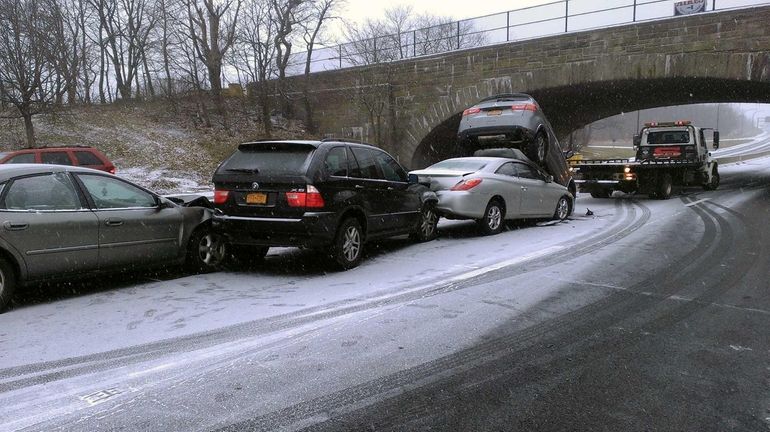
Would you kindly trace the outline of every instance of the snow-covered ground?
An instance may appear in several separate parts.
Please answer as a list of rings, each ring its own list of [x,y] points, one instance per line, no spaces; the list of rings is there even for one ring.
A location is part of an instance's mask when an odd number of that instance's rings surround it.
[[[693,216],[692,207],[713,199],[731,208],[764,192],[759,174],[770,170],[770,159],[760,159],[724,166],[721,171],[724,187],[715,193],[692,189],[668,202],[625,196],[603,201],[580,195],[574,217],[558,224],[519,225],[497,236],[479,237],[473,223],[442,221],[439,240],[417,245],[404,238],[372,243],[361,266],[350,271],[326,273],[326,265],[310,252],[289,248],[273,249],[260,268],[153,280],[151,275],[128,280],[114,278],[45,288],[77,291],[53,302],[30,300],[0,317],[0,429],[48,429],[52,420],[65,430],[87,430],[99,422],[105,428],[126,427],[132,412],[148,412],[147,404],[167,403],[175,409],[153,411],[151,430],[207,430],[237,420],[242,410],[252,415],[267,413],[448,356],[477,345],[508,326],[524,329],[625,289],[651,271],[688,252],[705,232],[704,222]],[[220,393],[214,389],[243,379],[243,371],[250,371],[248,408],[211,403]],[[679,240],[684,247],[668,256],[656,247],[661,238]],[[644,266],[626,265],[638,256],[644,256]],[[755,178],[759,180],[733,183],[731,177]],[[420,384],[418,376],[407,386]]]

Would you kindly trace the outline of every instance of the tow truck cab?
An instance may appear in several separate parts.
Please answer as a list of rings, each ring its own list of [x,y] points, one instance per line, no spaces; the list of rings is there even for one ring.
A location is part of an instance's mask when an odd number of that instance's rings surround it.
[[[634,147],[636,151],[636,161],[640,162],[662,160],[676,160],[696,162],[701,162],[710,159],[710,155],[704,131],[713,130],[713,147],[715,151],[719,146],[719,132],[715,130],[695,127],[687,120],[667,123],[646,123],[639,135],[634,136]]]

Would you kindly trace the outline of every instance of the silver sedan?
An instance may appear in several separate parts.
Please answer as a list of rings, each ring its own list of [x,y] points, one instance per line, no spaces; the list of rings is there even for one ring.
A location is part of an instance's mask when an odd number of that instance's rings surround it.
[[[470,219],[477,220],[483,233],[494,234],[501,232],[504,220],[550,218],[561,220],[566,219],[571,212],[574,198],[566,187],[554,182],[552,177],[544,173],[526,158],[518,159],[495,157],[464,157],[445,160],[422,170],[414,171],[409,174],[417,177],[418,182],[429,186],[439,197],[438,211],[441,215],[450,219]]]

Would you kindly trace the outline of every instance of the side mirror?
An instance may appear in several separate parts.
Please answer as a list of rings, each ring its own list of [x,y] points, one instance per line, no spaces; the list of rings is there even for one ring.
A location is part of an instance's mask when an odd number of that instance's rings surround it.
[[[175,207],[175,203],[171,200],[166,198],[161,197],[157,197],[156,199],[158,210],[161,210]]]
[[[634,150],[638,150],[639,147],[641,143],[641,135],[636,134],[636,135],[633,136],[633,144]]]
[[[408,174],[408,183],[414,185],[414,184],[418,184],[419,180],[419,177],[415,174],[410,174],[412,173]]]
[[[546,175],[544,179],[546,183],[552,183],[554,181],[554,177],[551,175]]]
[[[720,132],[715,130],[713,133],[713,147],[715,150],[719,149],[720,133]]]

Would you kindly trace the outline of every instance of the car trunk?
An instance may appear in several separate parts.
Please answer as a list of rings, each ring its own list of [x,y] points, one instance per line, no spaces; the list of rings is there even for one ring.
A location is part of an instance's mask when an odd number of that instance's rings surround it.
[[[229,216],[288,218],[300,218],[305,211],[305,207],[290,207],[286,194],[290,192],[304,192],[310,181],[306,174],[315,146],[296,144],[279,144],[269,145],[261,144],[242,145],[237,152],[222,164],[214,175],[215,190],[228,192],[225,202],[217,204],[218,208]]]
[[[432,191],[449,190],[458,183],[466,176],[475,172],[476,171],[460,170],[436,169],[429,169],[414,171],[410,174],[418,175],[418,182],[429,186]]]

